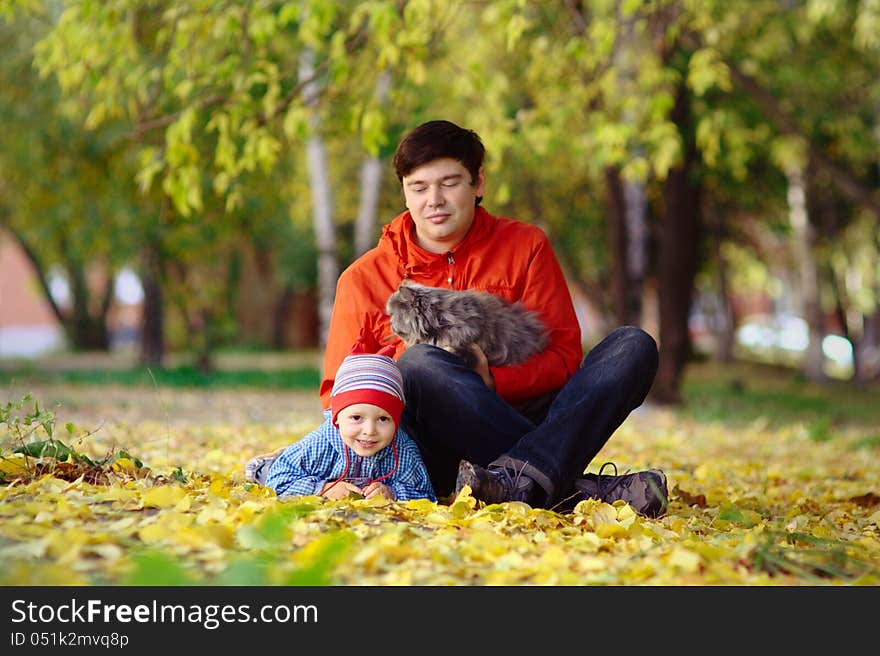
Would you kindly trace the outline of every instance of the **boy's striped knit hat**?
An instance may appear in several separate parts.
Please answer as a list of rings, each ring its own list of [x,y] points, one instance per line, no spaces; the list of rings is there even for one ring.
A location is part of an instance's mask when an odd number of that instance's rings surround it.
[[[354,404],[365,403],[380,407],[390,414],[395,423],[395,427],[399,427],[404,404],[403,382],[401,373],[396,363],[390,356],[395,351],[393,346],[384,347],[377,352],[371,352],[367,343],[369,336],[363,328],[349,356],[345,358],[337,371],[331,394],[330,404],[333,425],[337,425],[337,416],[344,408]]]

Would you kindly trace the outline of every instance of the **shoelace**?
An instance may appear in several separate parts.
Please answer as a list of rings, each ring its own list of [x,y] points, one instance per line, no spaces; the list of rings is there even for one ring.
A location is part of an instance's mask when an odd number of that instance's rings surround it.
[[[526,463],[525,463],[517,470],[506,466],[502,467],[493,467],[487,471],[498,472],[503,477],[504,483],[498,482],[504,487],[509,487],[510,493],[516,490],[518,482],[523,475],[523,473]]]
[[[597,490],[598,498],[605,501],[606,497],[623,482],[623,477],[618,477],[618,471],[615,463],[608,461],[601,466],[597,475]],[[606,490],[602,490],[602,479],[604,468],[609,465],[614,468],[614,475],[610,478],[616,478],[617,480],[612,482],[611,486]],[[554,510],[572,499],[577,497],[580,493],[576,492],[560,500],[549,509]]]
[[[628,469],[623,475],[618,475],[618,470],[616,465],[614,462],[608,461],[601,466],[597,475],[597,489],[600,498],[604,501],[611,492],[623,483],[624,477],[629,471]],[[612,466],[615,473],[611,476],[606,475],[606,478],[613,478],[609,488],[603,491],[603,471],[608,465]]]
[[[622,484],[625,476],[629,473],[629,469],[618,477],[618,471],[615,463],[609,461],[603,464],[597,475],[597,488],[600,498],[605,499],[617,487]],[[652,479],[648,478],[645,483],[661,504],[661,509],[665,509],[668,505],[668,501],[665,494]],[[607,465],[611,465],[614,469],[614,476],[617,480],[606,490],[602,491],[602,472]],[[650,505],[651,500],[648,499]]]
[[[600,468],[596,478],[597,488],[597,495],[599,499],[606,502],[610,494],[618,487],[623,484],[625,478],[630,471],[628,468],[622,475],[618,475],[617,465],[609,460],[603,464]],[[647,478],[645,482],[647,486],[653,493],[656,499],[661,505],[661,511],[668,506],[668,502],[665,491],[661,489],[653,479]],[[580,492],[576,492],[557,502],[550,510],[554,510],[565,503],[580,496]],[[604,469],[609,465],[614,469],[614,475],[603,475]],[[609,486],[603,490],[603,476],[607,479],[613,479]],[[653,503],[649,498],[649,507]],[[657,515],[651,514],[652,517]]]

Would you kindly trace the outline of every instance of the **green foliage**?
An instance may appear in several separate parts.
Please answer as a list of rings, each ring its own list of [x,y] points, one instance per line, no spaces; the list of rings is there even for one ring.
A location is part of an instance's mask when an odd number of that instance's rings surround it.
[[[55,436],[57,419],[55,412],[44,408],[29,393],[19,400],[8,402],[0,408],[0,426],[6,426],[6,434],[0,434],[0,459],[12,461],[7,450],[11,447],[11,454],[24,456],[24,464],[0,468],[0,482],[12,477],[31,476],[48,471],[62,478],[72,479],[88,476],[90,481],[102,479],[115,463],[123,459],[146,473],[148,469],[140,459],[121,449],[112,449],[101,458],[93,459]],[[73,424],[68,422],[65,427],[69,441],[75,438],[81,442],[91,434],[87,433],[77,438]]]
[[[317,251],[309,222],[310,197],[302,146],[315,136],[328,145],[335,217],[332,229],[345,237],[357,211],[359,164],[367,154],[387,159],[402,132],[426,119],[444,116],[478,130],[489,147],[487,207],[546,226],[574,277],[592,289],[608,289],[605,174],[610,167],[644,184],[653,213],[662,217],[663,180],[679,164],[690,137],[697,144],[708,215],[719,223],[716,238],[755,252],[726,262],[736,281],[748,275],[752,260],[778,261],[776,229],[785,215],[786,171],[823,155],[846,180],[835,187],[868,190],[838,200],[821,257],[834,258],[836,276],[846,283],[846,313],[869,312],[877,295],[876,106],[879,75],[876,3],[795,2],[783,8],[776,0],[715,0],[679,4],[631,2],[533,3],[516,0],[463,4],[454,0],[368,0],[244,3],[187,2],[5,2],[0,5],[3,17],[0,114],[8,128],[0,138],[0,210],[50,265],[82,268],[83,256],[100,260],[106,274],[154,252],[162,263],[155,272],[168,298],[172,342],[196,334],[204,343],[187,345],[204,352],[235,339],[235,262],[252,242],[271,256],[272,284],[315,285]],[[689,95],[693,135],[680,133],[671,116],[681,81]],[[381,215],[385,220],[401,209],[399,187],[390,175],[382,187]],[[314,59],[314,79],[303,79],[299,66],[306,54]],[[353,253],[345,242],[336,254],[345,262]],[[391,82],[388,94],[377,93],[383,79]]]
[[[291,571],[283,581],[283,585],[296,586],[322,586],[331,584],[334,567],[343,560],[346,555],[357,543],[357,536],[351,531],[341,530],[326,534],[316,539],[309,547],[309,558],[298,568]]]
[[[804,422],[809,437],[818,442],[834,438],[836,423],[844,419],[848,422],[864,425],[880,422],[880,413],[874,400],[876,391],[869,388],[861,389],[844,382],[822,385],[807,382],[795,369],[744,363],[725,365],[711,363],[693,364],[687,368],[683,388],[685,403],[681,410],[682,415],[705,421],[714,421],[740,425],[763,422],[772,427],[795,422]]]
[[[331,531],[311,542],[300,554],[299,566],[290,571],[279,581],[273,574],[282,560],[287,558],[286,553],[291,537],[291,529],[298,520],[306,517],[315,510],[316,506],[307,503],[285,502],[266,514],[256,522],[241,527],[236,534],[236,542],[250,553],[245,556],[238,556],[217,578],[217,584],[224,585],[248,584],[259,585],[318,586],[331,584],[334,567],[356,543],[355,534],[344,530]]]
[[[858,583],[861,578],[876,574],[876,570],[867,551],[857,543],[847,540],[822,538],[800,532],[768,531],[762,541],[755,547],[750,556],[753,567],[767,572],[772,575],[792,575],[805,582],[818,585],[830,579],[851,583]]]
[[[174,557],[169,554],[150,549],[145,549],[132,556],[132,569],[127,578],[126,584],[136,586],[187,586],[194,585],[194,582],[187,572]]]
[[[35,458],[50,457],[60,461],[65,461],[69,459],[85,458],[85,456],[81,456],[68,446],[59,440],[50,439],[48,440],[42,440],[28,443],[14,450],[13,453],[21,453]]]
[[[855,441],[851,444],[851,448],[858,449],[880,449],[880,433],[866,436]]]
[[[214,585],[251,585],[322,586],[331,585],[334,567],[349,553],[356,540],[353,534],[347,531],[333,531],[316,539],[305,548],[309,556],[303,564],[287,573],[284,578],[279,580],[275,573],[282,558],[288,558],[283,553],[285,545],[278,540],[274,544],[276,551],[257,550],[249,554],[236,556],[222,572],[209,582]]]
[[[188,483],[188,478],[183,471],[181,466],[177,466],[172,472],[170,476],[171,480],[173,480],[179,483],[184,484]]]
[[[313,368],[275,370],[253,369],[219,370],[204,372],[190,365],[164,368],[135,367],[119,369],[73,369],[55,370],[24,368],[0,370],[0,382],[63,383],[109,385],[158,385],[164,387],[194,387],[198,388],[223,387],[243,387],[289,389],[316,389],[320,381],[320,372]]]
[[[22,442],[27,441],[41,429],[44,435],[52,442],[55,430],[55,413],[39,406],[39,402],[35,400],[31,394],[25,394],[21,399],[8,402],[0,408],[0,424],[5,425],[15,438]]]
[[[826,416],[824,416],[809,423],[807,429],[810,439],[819,442],[825,442],[831,440],[834,436],[832,419]]]
[[[277,509],[264,515],[258,522],[243,527],[237,532],[236,539],[239,544],[247,549],[271,551],[290,539],[290,525],[293,520],[306,516],[314,510],[314,506],[308,504],[290,503],[280,505]]]

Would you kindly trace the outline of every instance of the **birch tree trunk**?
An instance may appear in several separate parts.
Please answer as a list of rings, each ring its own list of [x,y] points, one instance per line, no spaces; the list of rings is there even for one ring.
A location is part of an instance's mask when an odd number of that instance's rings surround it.
[[[322,349],[326,346],[327,336],[339,271],[333,214],[332,198],[326,150],[320,131],[321,122],[317,106],[319,88],[314,79],[314,52],[306,48],[300,56],[298,75],[301,81],[305,82],[303,92],[306,103],[311,109],[311,134],[306,145],[307,164],[312,202],[313,224],[317,249],[319,341]]]
[[[624,263],[620,273],[624,276],[621,314],[618,319],[624,324],[642,325],[642,297],[646,267],[648,232],[646,223],[647,201],[644,182],[618,175],[619,190],[615,192],[618,196],[622,235],[619,236],[618,253],[623,255]],[[640,41],[633,31],[633,18],[618,17],[620,28],[613,58],[615,67],[619,73],[620,98],[637,95],[636,87],[637,67],[642,55]],[[622,120],[627,123],[636,123],[638,118],[632,109],[626,109]],[[638,156],[641,149],[637,148],[631,155]]]
[[[360,183],[360,195],[358,213],[356,218],[354,238],[354,256],[358,257],[376,244],[376,227],[378,223],[378,206],[381,188],[382,176],[382,159],[377,156],[368,156],[364,161],[361,168]],[[376,95],[379,103],[384,105],[387,100],[391,81],[390,74],[386,71],[380,74],[376,86]]]
[[[360,194],[358,214],[356,218],[354,240],[354,256],[358,257],[375,245],[376,238],[375,231],[378,220],[377,212],[382,176],[382,165],[379,157],[369,156],[362,163],[360,175]]]
[[[819,296],[819,276],[814,250],[814,232],[809,220],[807,208],[804,175],[803,170],[798,168],[790,168],[786,173],[788,181],[788,192],[789,220],[792,227],[794,253],[798,269],[802,314],[808,325],[809,340],[802,369],[809,380],[824,381],[822,342],[824,335],[823,320]]]

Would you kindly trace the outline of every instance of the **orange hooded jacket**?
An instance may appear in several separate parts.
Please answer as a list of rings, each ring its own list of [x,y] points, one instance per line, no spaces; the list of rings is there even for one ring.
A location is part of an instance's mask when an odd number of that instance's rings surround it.
[[[395,344],[395,359],[406,349],[403,343],[391,330],[390,319],[385,313],[386,301],[404,278],[426,285],[456,289],[471,289],[491,292],[511,302],[519,301],[528,309],[537,312],[550,333],[550,344],[542,351],[517,366],[491,367],[498,394],[510,403],[517,403],[561,388],[579,366],[583,355],[580,329],[566,282],[546,235],[538,227],[513,219],[493,216],[480,206],[475,209],[474,222],[463,240],[452,250],[443,254],[430,253],[415,243],[413,219],[407,210],[384,227],[378,244],[349,266],[339,277],[324,358],[320,396],[323,407],[328,409],[335,373],[364,326],[380,344]]]

